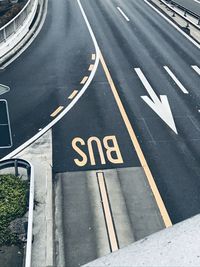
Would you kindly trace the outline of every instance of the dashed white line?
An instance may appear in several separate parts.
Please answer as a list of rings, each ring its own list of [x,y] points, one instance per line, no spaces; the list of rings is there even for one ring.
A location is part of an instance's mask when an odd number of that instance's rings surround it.
[[[117,8],[122,15],[126,20],[127,21],[129,22],[130,20],[122,10],[120,7],[117,7]]]
[[[169,75],[174,81],[184,94],[188,94],[189,93],[179,80],[177,78],[167,66],[164,66],[164,68],[167,72]]]
[[[194,65],[190,66],[200,75],[200,68],[198,66]]]

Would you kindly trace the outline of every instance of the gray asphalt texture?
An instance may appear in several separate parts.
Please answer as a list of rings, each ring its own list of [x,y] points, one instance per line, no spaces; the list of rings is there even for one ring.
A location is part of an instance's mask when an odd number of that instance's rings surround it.
[[[82,4],[90,22],[121,99],[141,146],[173,223],[179,222],[200,212],[200,170],[199,166],[200,144],[200,134],[199,111],[200,107],[199,76],[190,65],[200,66],[200,50],[195,46],[153,10],[143,1],[135,1],[81,0]],[[76,1],[72,0],[66,1],[62,0],[54,1],[50,0],[46,22],[39,36],[24,54],[4,71],[0,73],[1,83],[11,86],[11,91],[5,96],[9,103],[13,134],[14,148],[21,144],[28,139],[51,121],[50,114],[60,105],[66,106],[71,102],[67,99],[74,89],[81,89],[80,81],[85,75],[89,75],[88,68],[91,63],[91,54],[96,52]],[[140,167],[139,162],[101,66],[100,66],[93,82],[77,104],[53,129],[53,141],[54,173],[60,173],[75,171],[107,168]],[[75,165],[74,160],[77,155],[72,148],[72,140],[76,137],[80,137],[87,142],[89,137],[96,136],[101,140],[108,135],[116,135],[124,160],[124,164],[101,164],[98,151],[95,150],[96,165],[87,164],[83,168]],[[169,128],[140,97],[148,94],[135,72],[133,68],[141,68],[157,95],[167,95],[178,131],[178,136]],[[164,69],[165,65],[169,67],[190,93],[183,94]],[[130,19],[128,23],[117,9],[118,5]],[[1,150],[1,157],[12,150]],[[72,186],[72,195],[77,193],[76,188]],[[87,194],[83,198],[87,202]]]

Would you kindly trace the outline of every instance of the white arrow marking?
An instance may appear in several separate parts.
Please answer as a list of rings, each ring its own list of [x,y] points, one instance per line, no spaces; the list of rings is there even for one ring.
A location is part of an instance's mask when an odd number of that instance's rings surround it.
[[[150,96],[141,96],[141,97],[155,112],[177,135],[178,133],[176,127],[171,110],[168,100],[167,96],[165,95],[160,95],[160,98],[158,97],[151,86],[142,72],[139,68],[135,68],[135,71],[143,84],[145,88]]]

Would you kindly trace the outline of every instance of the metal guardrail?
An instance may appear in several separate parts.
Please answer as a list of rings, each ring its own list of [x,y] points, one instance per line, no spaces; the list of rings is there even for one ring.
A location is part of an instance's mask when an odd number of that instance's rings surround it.
[[[34,169],[31,163],[27,161],[20,159],[7,159],[9,160],[0,161],[0,170],[8,168],[14,168],[15,174],[17,177],[19,174],[19,168],[23,168],[27,170],[27,175],[30,180],[29,197],[29,207],[28,224],[27,239],[26,254],[25,263],[25,267],[31,267],[31,260],[32,240],[32,236],[33,222],[33,218],[34,198]]]
[[[0,43],[5,42],[6,42],[7,38],[9,37],[17,31],[23,24],[26,18],[31,11],[34,4],[35,0],[28,0],[28,1],[21,11],[11,20],[6,24],[2,27],[0,29]]]
[[[183,17],[190,23],[194,25],[194,26],[199,28],[200,22],[200,16],[194,12],[175,2],[176,1],[168,0],[159,0],[174,12]],[[197,24],[196,24],[192,21],[186,18],[187,14],[189,14],[198,20]],[[178,12],[175,11],[174,8],[173,8],[168,5],[172,5],[184,11],[184,15],[182,15]]]
[[[170,0],[166,0],[166,2],[169,2],[167,3],[172,4],[177,7],[183,10],[184,12],[185,10],[185,15],[188,13],[189,14],[200,20],[200,16],[194,12],[188,9],[182,5],[181,5],[175,1]]]

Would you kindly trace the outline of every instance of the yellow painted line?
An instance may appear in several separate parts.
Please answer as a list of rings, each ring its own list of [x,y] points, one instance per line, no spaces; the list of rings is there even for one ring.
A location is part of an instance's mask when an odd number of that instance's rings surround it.
[[[77,95],[78,91],[79,90],[74,90],[68,98],[69,99],[71,100],[72,99]]]
[[[110,243],[111,252],[113,252],[119,249],[117,238],[114,226],[113,218],[112,217],[111,210],[110,206],[107,192],[106,187],[105,180],[103,172],[97,172],[97,176],[100,192],[102,202],[104,213],[107,229],[109,239]]]
[[[64,106],[60,106],[49,116],[54,117],[64,108]]]
[[[91,65],[90,65],[88,70],[91,71],[93,70],[94,66],[92,63]]]
[[[92,60],[95,60],[96,58],[96,54],[92,54]]]
[[[172,223],[170,218],[163,201],[157,187],[152,174],[146,160],[141,148],[131,124],[124,107],[120,98],[117,90],[111,76],[107,66],[101,53],[100,54],[100,61],[104,70],[106,76],[109,83],[116,102],[120,111],[121,115],[123,119],[136,152],[140,161],[141,165],[143,168],[154,196],[164,222],[165,226],[168,227],[172,226]]]
[[[88,79],[88,76],[85,76],[80,83],[81,84],[85,84]]]

